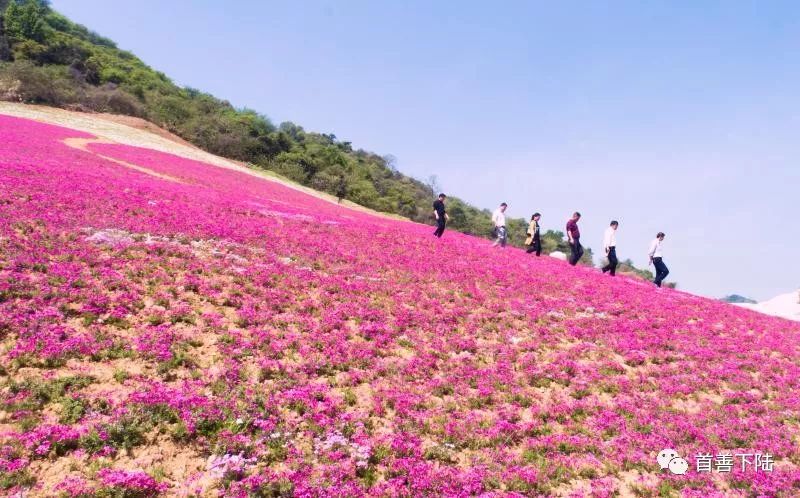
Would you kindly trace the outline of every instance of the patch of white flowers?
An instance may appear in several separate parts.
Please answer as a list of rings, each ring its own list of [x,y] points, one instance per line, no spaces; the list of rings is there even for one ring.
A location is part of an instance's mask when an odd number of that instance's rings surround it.
[[[371,447],[351,441],[343,435],[339,431],[335,431],[323,439],[319,438],[315,438],[314,443],[314,453],[316,455],[336,449],[345,450],[355,462],[356,467],[366,467],[371,454]]]
[[[246,472],[246,470],[256,463],[256,458],[247,458],[243,457],[242,452],[238,454],[212,455],[207,462],[206,469],[213,478],[220,479],[227,476],[242,475]]]

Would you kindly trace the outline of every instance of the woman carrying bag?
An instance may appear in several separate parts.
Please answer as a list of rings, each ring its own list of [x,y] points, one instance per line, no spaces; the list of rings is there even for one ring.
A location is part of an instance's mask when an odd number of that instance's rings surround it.
[[[529,246],[526,252],[531,253],[535,252],[537,257],[541,255],[541,246],[539,220],[541,216],[538,212],[532,216],[527,233],[528,237],[525,241],[525,245]]]

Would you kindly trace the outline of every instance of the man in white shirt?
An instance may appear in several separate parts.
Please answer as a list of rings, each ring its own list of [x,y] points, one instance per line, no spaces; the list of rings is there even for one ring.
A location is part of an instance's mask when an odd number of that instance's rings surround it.
[[[507,237],[505,212],[507,208],[507,204],[504,201],[494,212],[492,216],[492,223],[493,221],[496,239],[492,245],[492,247],[500,246],[505,248]]]
[[[662,282],[670,272],[667,267],[663,262],[662,243],[665,237],[664,232],[659,232],[656,237],[651,243],[648,254],[650,262],[655,266],[656,274],[654,281],[657,287],[661,287]]]
[[[613,220],[605,231],[604,236],[603,246],[608,259],[608,264],[601,269],[603,273],[609,272],[611,276],[615,276],[615,273],[618,263],[616,252],[616,231],[619,225],[618,221]]]

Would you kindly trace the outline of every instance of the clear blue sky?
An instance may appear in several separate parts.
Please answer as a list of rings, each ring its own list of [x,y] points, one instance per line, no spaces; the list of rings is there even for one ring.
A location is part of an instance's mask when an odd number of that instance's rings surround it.
[[[422,179],[436,174],[444,190],[482,207],[493,208],[502,201],[510,203],[509,216],[522,217],[541,210],[543,227],[561,230],[570,212],[581,210],[584,243],[598,250],[609,219],[619,219],[618,254],[644,267],[648,244],[658,230],[666,232],[665,260],[682,289],[714,297],[736,292],[762,299],[800,287],[798,206],[800,170],[800,3],[793,1],[435,2],[196,0],[113,2],[105,0],[52,0],[54,8],[116,42],[174,80],[263,113],[276,123],[289,120],[315,131],[333,133],[357,147],[396,157],[399,170]]]

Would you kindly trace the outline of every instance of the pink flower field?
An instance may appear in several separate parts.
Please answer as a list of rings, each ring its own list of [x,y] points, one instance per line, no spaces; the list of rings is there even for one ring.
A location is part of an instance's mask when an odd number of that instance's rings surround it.
[[[0,492],[13,496],[122,497],[179,496],[285,497],[572,496],[800,496],[800,377],[799,324],[620,276],[613,280],[597,271],[512,249],[491,251],[488,241],[448,231],[437,241],[430,227],[350,210],[270,181],[154,151],[118,145],[91,144],[86,152],[63,144],[66,138],[92,138],[84,133],[0,115]],[[760,468],[734,456],[730,471],[698,469],[703,454],[771,455],[775,466]],[[685,476],[661,469],[655,457],[663,448],[673,448],[690,464]]]

